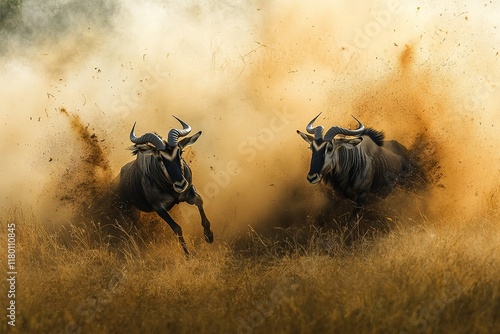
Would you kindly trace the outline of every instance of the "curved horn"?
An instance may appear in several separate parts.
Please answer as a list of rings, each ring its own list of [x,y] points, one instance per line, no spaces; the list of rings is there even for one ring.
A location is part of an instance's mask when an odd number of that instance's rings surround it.
[[[175,116],[172,116],[180,122],[183,127],[183,129],[182,130],[178,129],[171,129],[168,134],[168,138],[167,142],[170,147],[175,147],[177,144],[178,138],[181,137],[187,136],[191,131],[191,127],[186,123],[181,120]]]
[[[317,118],[322,114],[320,112],[316,117],[311,120],[306,127],[306,131],[311,134],[314,134],[314,138],[317,139],[323,138],[322,137],[322,135],[324,128],[323,126],[319,126],[313,127],[313,124]]]
[[[324,137],[325,140],[331,141],[336,135],[341,134],[352,136],[355,136],[360,135],[366,131],[365,127],[355,116],[351,115],[358,123],[358,128],[354,130],[350,130],[342,127],[336,126],[333,127],[329,129],[326,133]]]
[[[141,144],[152,143],[158,150],[162,150],[165,149],[165,144],[161,138],[156,134],[152,133],[147,133],[143,135],[140,137],[136,137],[134,131],[136,123],[135,121],[134,124],[130,133],[130,141],[136,144]]]

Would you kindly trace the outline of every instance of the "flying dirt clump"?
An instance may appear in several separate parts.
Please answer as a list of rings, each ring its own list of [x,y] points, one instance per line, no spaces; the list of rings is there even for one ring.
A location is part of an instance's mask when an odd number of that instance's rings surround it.
[[[105,174],[102,176],[105,176],[111,172],[110,165],[103,148],[99,144],[100,142],[97,138],[97,136],[89,131],[89,126],[84,126],[80,118],[77,114],[69,114],[65,108],[61,108],[60,112],[64,115],[69,118],[72,130],[78,135],[81,143],[85,146],[84,150],[85,156],[84,160],[86,168],[94,169],[93,173],[97,175],[98,173]]]
[[[85,126],[79,116],[75,114],[71,114],[64,108],[60,108],[61,114],[65,116],[69,121],[73,135],[76,139],[77,154],[66,167],[57,187],[56,196],[60,201],[63,206],[70,207],[76,216],[83,217],[86,222],[90,220],[96,222],[101,222],[101,218],[106,217],[112,220],[115,213],[112,210],[112,183],[114,176],[107,155],[106,148],[102,145],[104,141],[99,139],[96,134],[91,131],[89,125]]]

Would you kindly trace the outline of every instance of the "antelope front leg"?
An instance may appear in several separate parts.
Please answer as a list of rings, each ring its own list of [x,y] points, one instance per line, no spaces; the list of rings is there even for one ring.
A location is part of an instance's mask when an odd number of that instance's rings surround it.
[[[178,237],[180,243],[185,253],[186,257],[189,257],[189,252],[185,243],[181,226],[176,223],[170,216],[165,208],[161,208],[156,210],[157,214],[164,220],[165,220],[174,232]]]
[[[194,186],[192,186],[189,198],[187,199],[187,203],[196,205],[199,211],[201,218],[201,223],[204,229],[204,235],[205,239],[208,243],[212,243],[214,239],[213,234],[213,233],[210,228],[210,223],[205,213],[203,206],[203,201],[201,197],[196,191]]]

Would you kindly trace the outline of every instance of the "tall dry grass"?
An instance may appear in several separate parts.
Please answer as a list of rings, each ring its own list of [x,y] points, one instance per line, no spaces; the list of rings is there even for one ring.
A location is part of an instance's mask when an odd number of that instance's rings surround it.
[[[94,224],[87,228],[67,227],[63,230],[49,231],[36,222],[36,218],[19,212],[8,212],[1,224],[15,221],[18,233],[17,252],[18,269],[17,320],[15,328],[8,328],[3,316],[1,329],[17,333],[313,333],[324,332],[349,333],[492,333],[500,331],[500,231],[497,215],[459,222],[397,221],[389,232],[362,235],[355,242],[345,243],[349,229],[343,232],[313,228],[300,231],[286,231],[289,237],[267,238],[250,231],[244,247],[222,241],[210,245],[190,239],[193,256],[187,261],[174,237],[167,234],[163,240],[147,241],[125,236],[122,243],[109,243]],[[1,228],[1,239],[5,240],[5,228]],[[6,253],[2,245],[2,262]],[[6,291],[4,280],[1,291]],[[6,303],[2,292],[2,305]]]

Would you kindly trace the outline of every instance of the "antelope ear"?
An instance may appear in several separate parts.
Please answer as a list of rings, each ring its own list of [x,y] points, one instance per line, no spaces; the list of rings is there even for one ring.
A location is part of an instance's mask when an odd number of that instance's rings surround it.
[[[314,138],[314,137],[307,134],[300,132],[302,131],[297,130],[297,132],[307,143],[311,144],[313,142]]]
[[[181,140],[178,144],[181,148],[184,148],[195,143],[202,133],[202,131],[197,132],[197,133],[190,137],[187,137]]]

